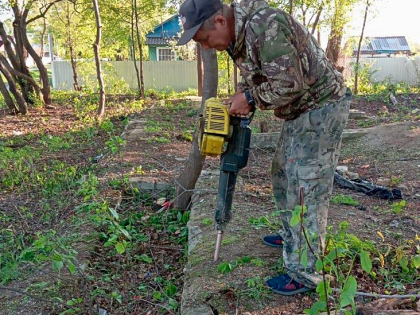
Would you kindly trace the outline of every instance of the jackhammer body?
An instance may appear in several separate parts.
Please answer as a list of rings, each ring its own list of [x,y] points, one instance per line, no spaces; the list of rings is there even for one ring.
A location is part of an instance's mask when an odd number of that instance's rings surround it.
[[[238,172],[247,165],[251,136],[251,130],[249,127],[250,119],[234,117],[230,116],[230,124],[232,127],[232,135],[228,141],[227,150],[222,154],[221,159],[219,183],[217,204],[215,211],[215,217],[217,233],[216,250],[215,248],[214,260],[217,261],[221,243],[226,226],[232,217],[232,211],[231,211],[237,176]]]
[[[216,204],[215,217],[217,233],[216,249],[214,255],[214,261],[218,259],[221,242],[227,224],[232,217],[232,204],[238,171],[247,165],[251,136],[251,130],[249,126],[253,116],[253,111],[249,117],[243,118],[230,116],[228,112],[228,108],[222,104],[221,100],[215,98],[211,98],[206,101],[204,113],[200,120],[200,131],[199,142],[200,151],[202,155],[216,156],[221,155],[220,171],[217,206]]]

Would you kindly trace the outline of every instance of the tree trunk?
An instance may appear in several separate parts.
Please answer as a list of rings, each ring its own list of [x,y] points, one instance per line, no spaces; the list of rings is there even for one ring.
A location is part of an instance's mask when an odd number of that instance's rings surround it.
[[[25,22],[24,24],[24,19],[20,10],[17,6],[17,2],[13,8],[14,16],[13,26],[13,30],[15,42],[15,52],[17,59],[18,63],[18,67],[15,69],[26,75],[31,76],[28,68],[26,64],[26,60],[28,56],[28,52],[25,47],[22,30],[27,27]],[[29,83],[24,80],[18,79],[17,81],[21,87],[22,93],[25,101],[29,103],[34,103],[30,96],[33,91],[33,89]]]
[[[77,62],[75,57],[75,53],[74,48],[72,44],[69,45],[70,56],[70,60],[72,68],[73,78],[73,82],[74,90],[76,91],[80,91],[81,89],[81,87],[78,82],[78,77]]]
[[[33,59],[36,64],[39,71],[42,82],[42,88],[41,90],[43,95],[43,99],[46,106],[50,106],[52,104],[50,84],[49,82],[48,73],[42,61],[42,58],[38,55],[29,42],[27,35],[27,29],[26,18],[29,11],[26,9],[23,15],[21,23],[21,34],[24,46]],[[27,73],[22,72],[25,74]]]
[[[93,46],[94,50],[96,68],[97,76],[100,92],[100,98],[98,110],[98,117],[100,121],[104,115],[105,107],[105,91],[104,84],[101,67],[100,58],[100,50],[101,32],[101,28],[102,28],[100,15],[98,1],[96,0],[92,0],[94,8],[96,25],[97,30],[96,34],[96,38],[95,42]]]
[[[78,77],[77,64],[75,50],[74,48],[72,35],[71,28],[71,22],[70,9],[69,7],[70,5],[67,1],[66,6],[66,10],[67,8],[66,14],[67,32],[68,30],[67,37],[67,45],[69,49],[71,66],[72,67],[73,79],[73,86],[75,91],[79,91],[82,89],[81,88],[78,82]],[[53,61],[53,56],[51,56],[51,61]]]
[[[202,62],[201,47],[198,43],[196,46],[197,62],[197,67],[198,85],[198,96],[203,96],[203,75]]]
[[[289,0],[289,14],[292,15],[293,15],[293,0]]]
[[[138,86],[138,91],[140,97],[141,95],[141,82],[140,73],[137,64],[136,55],[135,38],[134,34],[135,22],[135,10],[136,2],[137,1],[133,0],[132,4],[131,19],[131,33],[132,53],[132,59],[133,59],[137,82]]]
[[[16,87],[15,81],[13,77],[8,70],[4,64],[0,62],[0,70],[1,72],[5,77],[9,85],[10,92],[12,93],[17,103],[18,108],[19,112],[23,114],[27,114],[27,112],[28,108],[26,103],[25,100]]]
[[[36,81],[31,77],[26,75],[11,67],[9,63],[8,62],[7,58],[0,53],[0,61],[10,73],[20,79],[23,79],[29,82],[33,87],[36,93],[42,102],[42,93],[40,88]]]
[[[366,23],[368,13],[370,4],[370,1],[368,0],[366,1],[366,5],[364,19],[363,24],[359,41],[358,46],[356,61],[355,70],[355,77],[354,90],[354,94],[357,95],[358,93],[358,82],[359,66],[360,52],[364,34],[364,31]]]
[[[313,24],[311,34],[314,35],[316,29],[317,29],[321,14],[323,10],[323,5],[321,5],[321,6],[318,10],[315,20]]]
[[[11,63],[13,68],[18,69],[20,69],[20,65],[18,61],[15,53],[11,43],[4,28],[4,25],[1,21],[0,24],[0,35],[2,39],[3,44],[9,60],[10,60]]]
[[[43,21],[43,26],[40,40],[41,44],[40,43],[41,47],[40,55],[41,59],[44,57],[44,46],[45,42],[46,26],[46,19],[44,16]],[[42,81],[41,76],[39,79],[41,83]],[[51,60],[52,62],[52,59]]]
[[[143,99],[145,96],[144,82],[143,69],[143,48],[140,36],[139,24],[138,19],[137,2],[138,1],[134,0],[135,18],[136,32],[140,58],[140,95]]]
[[[342,29],[339,31],[332,31],[329,39],[327,44],[326,53],[327,57],[337,68],[339,71],[338,67],[337,67],[339,58],[341,41],[342,39]]]
[[[5,102],[7,106],[10,110],[12,114],[14,114],[18,113],[18,109],[15,103],[11,97],[7,88],[3,80],[2,76],[0,76],[0,91],[3,96]]]
[[[188,160],[183,171],[177,180],[178,185],[177,190],[177,197],[175,203],[175,207],[179,209],[186,209],[189,207],[194,188],[199,177],[205,161],[205,156],[200,155],[198,144],[198,129],[195,129],[194,138],[191,146]],[[218,66],[216,53],[214,49],[209,49],[204,51],[202,49],[201,53],[203,61],[204,70],[203,89],[203,95],[201,105],[200,114],[202,113],[205,101],[209,98],[217,96],[218,76]]]

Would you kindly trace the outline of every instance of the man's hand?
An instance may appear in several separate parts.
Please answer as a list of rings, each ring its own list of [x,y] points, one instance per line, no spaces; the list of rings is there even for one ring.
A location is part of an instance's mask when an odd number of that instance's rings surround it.
[[[252,110],[252,106],[249,105],[246,98],[245,93],[241,92],[238,92],[230,97],[228,100],[224,101],[225,106],[226,105],[230,105],[229,114],[233,116],[247,116],[250,112]]]

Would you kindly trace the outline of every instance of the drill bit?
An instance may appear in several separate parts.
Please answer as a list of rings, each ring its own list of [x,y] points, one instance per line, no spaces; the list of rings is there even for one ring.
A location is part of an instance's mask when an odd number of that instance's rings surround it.
[[[219,230],[217,234],[216,247],[215,246],[214,258],[214,262],[216,262],[218,260],[220,248],[223,236],[223,231]]]

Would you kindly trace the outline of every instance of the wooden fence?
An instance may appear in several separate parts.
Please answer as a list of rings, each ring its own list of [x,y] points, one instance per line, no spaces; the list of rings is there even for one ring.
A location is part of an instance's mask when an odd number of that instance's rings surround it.
[[[143,65],[145,89],[155,89],[160,90],[168,88],[178,91],[184,91],[189,89],[187,88],[197,89],[198,86],[197,65],[196,61],[144,61]],[[73,72],[69,61],[52,61],[52,81],[54,89],[63,90],[69,90],[73,88]],[[125,82],[129,85],[131,89],[137,89],[137,84],[136,73],[133,61],[110,61],[108,62],[103,62],[103,68],[107,68],[106,64],[111,65],[115,70],[113,74],[119,78],[123,78]],[[93,71],[92,76],[96,75]]]

